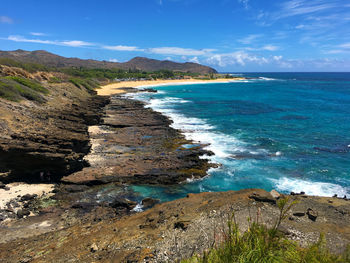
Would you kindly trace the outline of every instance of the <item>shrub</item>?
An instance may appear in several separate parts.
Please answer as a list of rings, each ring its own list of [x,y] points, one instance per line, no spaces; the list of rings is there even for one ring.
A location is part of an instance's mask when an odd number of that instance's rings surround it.
[[[258,262],[260,263],[267,262],[309,263],[307,262],[318,263],[350,262],[350,247],[343,256],[331,254],[326,246],[324,235],[321,235],[318,242],[306,248],[302,248],[295,242],[289,240],[282,235],[278,230],[279,225],[286,216],[293,203],[288,204],[288,199],[280,199],[278,203],[280,214],[275,225],[270,229],[263,224],[254,222],[249,224],[248,230],[241,234],[233,214],[227,225],[227,230],[224,234],[224,242],[216,245],[211,249],[200,256],[195,256],[187,260],[183,260],[182,263],[223,263],[238,262],[242,263],[249,262]]]
[[[33,90],[42,93],[47,94],[49,93],[48,89],[47,89],[40,85],[40,83],[36,82],[36,81],[20,77],[16,76],[9,76],[5,78],[7,78],[15,81]]]
[[[43,65],[34,63],[24,63],[8,58],[0,58],[0,64],[12,67],[16,67],[21,68],[31,73],[39,71],[44,71],[49,72],[47,71],[52,71],[55,69],[47,67]]]
[[[23,99],[24,98],[40,103],[42,103],[46,102],[45,98],[42,96],[40,94],[37,90],[35,90],[37,87],[32,88],[21,84],[19,82],[15,81],[11,78],[6,77],[4,78],[0,78],[0,97],[11,101],[15,101],[17,102]]]

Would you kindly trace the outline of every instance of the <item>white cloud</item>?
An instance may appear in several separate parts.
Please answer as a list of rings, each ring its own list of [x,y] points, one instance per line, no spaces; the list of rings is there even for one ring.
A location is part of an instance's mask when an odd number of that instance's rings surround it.
[[[47,36],[47,34],[38,32],[31,32],[28,34],[35,36]]]
[[[346,53],[346,51],[345,50],[337,49],[334,49],[330,50],[324,51],[325,54],[335,54]]]
[[[57,45],[58,43],[54,41],[47,40],[33,39],[28,39],[21,36],[11,35],[6,39],[9,40],[17,42],[22,42],[35,43],[46,44],[50,44]]]
[[[279,49],[279,47],[274,45],[266,45],[261,48],[263,50],[271,51],[275,51]]]
[[[277,10],[275,11],[270,11],[260,10],[256,18],[258,20],[257,24],[263,26],[269,26],[279,20],[288,18],[298,16],[298,20],[299,24],[294,28],[299,29],[305,29],[310,27],[308,20],[313,20],[321,22],[327,20],[337,21],[341,20],[344,21],[349,15],[344,4],[344,0],[331,0],[333,1],[325,0],[289,0],[287,1],[276,1],[277,5],[276,4]],[[330,26],[334,25],[334,23],[330,22]],[[314,27],[318,25],[316,24],[311,26]]]
[[[189,61],[195,63],[200,64],[198,57],[194,57],[189,60]]]
[[[345,43],[340,45],[338,45],[338,47],[346,49],[350,49],[350,41],[349,43]]]
[[[328,54],[335,54],[350,53],[350,42],[346,43],[345,43],[334,46],[329,46],[329,48],[332,48],[328,50],[324,50],[323,53]]]
[[[76,40],[72,40],[74,41],[63,41],[58,43],[62,43],[60,44],[73,47],[80,47],[89,46],[93,46],[94,44],[88,42]]]
[[[104,49],[118,51],[144,51],[144,49],[141,49],[135,46],[127,46],[121,45],[117,45],[115,46],[103,46],[102,48]]]
[[[243,44],[250,44],[256,40],[257,39],[263,36],[262,34],[250,34],[252,35],[247,35],[249,36],[236,40],[239,42]]]
[[[248,9],[249,7],[248,3],[249,5],[249,0],[239,0],[237,1],[243,5],[245,9]]]
[[[11,24],[13,23],[13,19],[7,16],[0,16],[0,23]]]
[[[120,62],[116,59],[112,58],[107,61],[111,62]]]
[[[94,46],[94,44],[92,43],[76,40],[70,41],[56,41],[48,40],[34,39],[30,39],[20,36],[19,36],[12,35],[5,39],[12,41],[19,42],[35,43],[44,44],[58,45],[63,46],[79,47]]]
[[[277,13],[275,18],[277,19],[294,16],[314,13],[330,9],[337,7],[337,5],[336,4],[331,2],[332,1],[316,0],[312,1],[306,0],[292,0],[286,2],[282,4],[282,10],[281,10],[278,15]]]
[[[190,56],[201,56],[206,55],[210,53],[215,51],[215,49],[194,49],[175,47],[159,47],[157,48],[151,48],[147,49],[147,52],[156,54],[167,55]]]
[[[211,56],[206,60],[208,64],[216,65],[222,67],[224,67],[230,65],[237,65],[244,66],[248,63],[255,62],[253,63],[264,64],[269,62],[266,58],[257,56],[243,51],[236,51],[238,52],[219,54],[215,54]]]
[[[244,50],[253,51],[259,51],[263,50],[268,51],[275,51],[280,49],[280,47],[274,45],[268,44],[267,45],[263,45],[265,46],[255,48],[251,47],[245,47]]]

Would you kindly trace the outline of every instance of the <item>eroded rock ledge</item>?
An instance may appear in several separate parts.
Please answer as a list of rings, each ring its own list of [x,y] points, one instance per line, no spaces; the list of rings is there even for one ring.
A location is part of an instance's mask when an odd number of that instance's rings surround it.
[[[47,105],[40,107],[37,105],[33,106],[29,106],[19,104],[2,102],[1,109],[12,115],[7,119],[5,118],[0,121],[1,128],[0,143],[0,173],[2,173],[1,181],[6,182],[18,180],[23,181],[40,181],[40,172],[51,173],[51,181],[57,181],[63,176],[76,171],[81,170],[84,166],[83,157],[90,151],[90,142],[88,134],[88,126],[93,125],[98,123],[102,115],[100,109],[109,102],[109,97],[96,96],[92,96],[85,94],[84,97],[76,98],[73,103],[51,106]]]
[[[169,127],[172,121],[159,113],[144,107],[144,103],[112,95],[111,102],[104,108],[105,114],[102,125],[91,127],[89,130],[92,142],[92,150],[85,159],[89,162],[91,166],[63,178],[62,181],[66,183],[83,184],[98,184],[114,182],[132,184],[158,184],[167,185],[180,183],[189,178],[200,178],[206,175],[207,170],[212,166],[206,159],[201,159],[200,156],[212,154],[199,146],[187,149],[183,145],[193,143],[185,139],[179,131]]]

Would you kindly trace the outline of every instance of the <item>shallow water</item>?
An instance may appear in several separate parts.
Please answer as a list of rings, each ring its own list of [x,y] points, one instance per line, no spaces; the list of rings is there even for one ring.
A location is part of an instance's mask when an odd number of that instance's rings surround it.
[[[151,196],[165,201],[183,197],[190,192],[237,190],[245,188],[262,188],[268,190],[274,189],[287,193],[291,191],[298,192],[303,191],[311,195],[331,196],[336,193],[340,195],[350,195],[350,73],[268,73],[242,74],[253,79],[230,83],[162,86],[155,88],[161,92],[156,94],[144,93],[132,94],[128,96],[147,102],[149,107],[166,115],[174,121],[173,127],[182,130],[186,137],[200,143],[211,143],[207,148],[216,154],[209,159],[213,162],[222,164],[221,168],[209,170],[210,177],[172,187],[134,186],[131,188],[143,196]]]

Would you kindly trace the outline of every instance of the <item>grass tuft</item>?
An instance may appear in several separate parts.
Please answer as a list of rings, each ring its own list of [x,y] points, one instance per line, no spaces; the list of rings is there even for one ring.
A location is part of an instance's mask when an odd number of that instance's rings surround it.
[[[280,210],[280,215],[275,224],[272,228],[268,228],[264,224],[255,222],[251,223],[248,219],[249,225],[248,231],[240,233],[237,222],[236,224],[234,213],[227,224],[227,229],[223,235],[223,242],[219,244],[214,245],[210,250],[206,251],[201,255],[194,256],[189,259],[181,261],[183,263],[226,263],[237,262],[242,263],[251,262],[268,263],[272,262],[305,263],[331,263],[350,262],[350,246],[347,250],[344,255],[334,255],[327,249],[324,235],[320,236],[319,241],[305,248],[300,247],[297,243],[289,240],[282,235],[277,229],[294,203],[288,204],[288,199],[279,199],[278,206]]]

